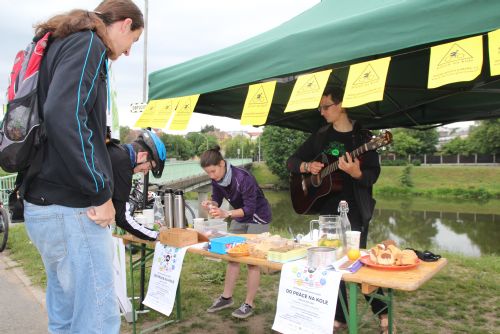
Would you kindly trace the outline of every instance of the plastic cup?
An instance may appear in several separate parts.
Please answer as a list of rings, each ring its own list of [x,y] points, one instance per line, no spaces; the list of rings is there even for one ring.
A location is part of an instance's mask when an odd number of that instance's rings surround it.
[[[358,249],[359,251],[360,243],[360,236],[361,232],[357,231],[346,231],[346,238],[347,246],[347,250],[354,249]]]
[[[205,218],[193,218],[193,225],[196,225],[204,222],[205,220]],[[193,226],[188,226],[191,228],[193,228]]]
[[[152,209],[144,209],[142,213],[145,218],[145,222],[144,226],[151,228],[154,226],[154,210]]]

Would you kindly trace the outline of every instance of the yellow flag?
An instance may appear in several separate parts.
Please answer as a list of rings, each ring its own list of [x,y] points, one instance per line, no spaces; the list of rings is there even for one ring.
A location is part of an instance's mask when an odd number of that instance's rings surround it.
[[[342,107],[353,107],[368,103],[369,102],[383,100],[383,96],[385,88],[386,79],[391,57],[388,57],[379,59],[352,65],[350,67],[346,87],[342,104]]]
[[[198,93],[197,95],[193,95],[179,98],[178,97],[179,101],[171,122],[169,129],[172,130],[184,130],[186,129],[195,107],[197,102],[200,95]]]
[[[289,100],[284,112],[290,112],[299,110],[310,109],[318,107],[320,101],[326,84],[332,71],[331,69],[323,71],[299,76],[295,84]]]
[[[255,84],[249,86],[249,90],[245,102],[240,123],[242,125],[261,125],[266,122],[272,101],[276,84],[276,81],[270,81],[270,82]]]
[[[450,83],[457,82],[470,81],[476,78],[480,74],[483,60],[482,36],[477,36],[432,47],[431,49],[428,80],[428,88],[436,88]]]
[[[134,127],[146,128],[144,127],[149,127],[161,129],[165,128],[169,119],[171,118],[172,112],[175,108],[177,103],[177,99],[164,99],[160,100],[153,100],[148,103],[145,109],[142,114],[136,122]]]
[[[500,29],[495,31],[488,33],[489,54],[490,70],[491,76],[498,75],[500,74]]]

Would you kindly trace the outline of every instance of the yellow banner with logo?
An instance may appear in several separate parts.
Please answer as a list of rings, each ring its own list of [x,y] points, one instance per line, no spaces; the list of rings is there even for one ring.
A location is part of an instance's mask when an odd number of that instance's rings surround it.
[[[272,101],[276,85],[276,81],[267,82],[251,85],[249,87],[242,114],[240,124],[243,125],[261,125],[265,123],[267,119]]]
[[[324,90],[332,69],[303,75],[298,77],[287,105],[284,112],[289,112],[307,109],[317,108],[321,99]]]
[[[186,129],[188,125],[190,119],[197,103],[200,93],[195,95],[187,96],[178,98],[178,104],[175,111],[171,122],[169,128],[171,130],[177,130],[181,131]]]
[[[145,109],[135,124],[135,127],[145,128],[148,127],[161,129],[165,128],[171,116],[177,105],[178,100],[175,98],[173,99],[152,100],[146,105]]]
[[[391,58],[392,57],[388,57],[356,64],[350,66],[344,97],[342,103],[342,107],[355,107],[370,102],[383,100],[383,96],[385,88],[386,79]]]
[[[491,76],[500,75],[500,29],[488,33],[489,54],[490,72]]]
[[[483,59],[482,36],[477,36],[432,47],[431,49],[428,80],[428,88],[436,88],[450,83],[468,81],[475,79],[480,74],[482,67]]]

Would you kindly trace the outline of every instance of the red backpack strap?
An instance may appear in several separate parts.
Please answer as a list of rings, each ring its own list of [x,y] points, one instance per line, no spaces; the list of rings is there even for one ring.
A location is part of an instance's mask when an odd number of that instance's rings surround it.
[[[29,61],[24,79],[25,80],[31,77],[35,73],[39,70],[41,62],[48,44],[48,42],[51,32],[47,32],[36,44],[35,48],[31,57]]]
[[[10,79],[7,94],[7,98],[8,102],[9,102],[15,98],[15,96],[17,89],[18,84],[17,79],[22,67],[25,55],[25,51],[21,49],[17,54],[15,58],[14,63],[12,70],[10,74]]]

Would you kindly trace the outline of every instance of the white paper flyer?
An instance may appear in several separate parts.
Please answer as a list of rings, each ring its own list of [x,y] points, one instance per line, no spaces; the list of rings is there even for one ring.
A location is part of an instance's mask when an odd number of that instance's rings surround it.
[[[340,280],[343,274],[332,270],[320,269],[313,272],[309,272],[307,266],[306,261],[294,261],[289,263],[284,264],[282,268],[280,281],[276,315],[272,329],[282,333],[306,333],[315,334],[326,333],[331,334],[333,330],[333,326]]]
[[[156,244],[152,267],[147,294],[143,303],[149,307],[168,316],[171,314],[175,301],[176,293],[183,262],[187,247],[181,248],[177,248],[164,245],[158,242]]]

